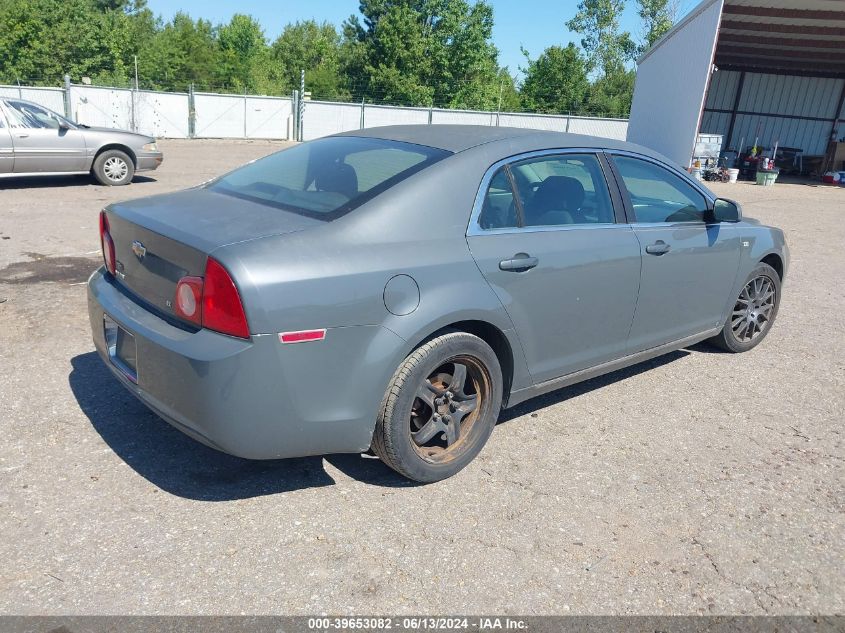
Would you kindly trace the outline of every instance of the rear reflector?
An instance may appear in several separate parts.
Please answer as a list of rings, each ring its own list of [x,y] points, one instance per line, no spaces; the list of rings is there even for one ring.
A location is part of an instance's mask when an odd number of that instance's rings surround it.
[[[281,333],[278,336],[281,342],[286,344],[307,342],[323,340],[326,335],[326,329],[320,329],[318,330],[311,330]]]

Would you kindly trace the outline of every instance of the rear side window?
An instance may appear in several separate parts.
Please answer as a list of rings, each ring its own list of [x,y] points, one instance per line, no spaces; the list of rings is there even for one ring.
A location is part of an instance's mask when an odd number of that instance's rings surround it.
[[[614,160],[630,196],[635,216],[635,223],[656,223],[703,222],[708,203],[704,196],[682,178],[659,166],[643,160],[622,156],[614,156]]]
[[[417,172],[448,156],[450,152],[425,146],[380,139],[353,137],[330,137],[302,144],[253,162],[214,181],[208,187],[214,191],[324,220],[332,220],[352,210]]]
[[[558,156],[549,156],[527,160],[516,164],[511,167],[517,187],[524,216],[525,226],[555,226],[604,223],[614,223],[614,212],[601,165],[594,154],[567,154]]]
[[[513,191],[507,169],[503,167],[496,172],[490,181],[479,218],[479,223],[482,229],[490,229],[513,228],[519,226]]]

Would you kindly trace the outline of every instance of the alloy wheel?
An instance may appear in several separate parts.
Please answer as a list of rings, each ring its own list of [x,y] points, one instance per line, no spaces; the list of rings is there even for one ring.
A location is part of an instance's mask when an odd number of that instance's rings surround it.
[[[429,462],[447,462],[456,458],[472,436],[477,421],[490,391],[490,379],[488,373],[480,362],[470,356],[462,356],[450,360],[436,368],[418,388],[411,412],[410,423],[412,446],[419,455]]]
[[[745,343],[756,339],[768,328],[775,308],[776,290],[773,281],[767,276],[761,275],[748,282],[739,296],[733,310],[731,320],[731,329],[737,341]]]

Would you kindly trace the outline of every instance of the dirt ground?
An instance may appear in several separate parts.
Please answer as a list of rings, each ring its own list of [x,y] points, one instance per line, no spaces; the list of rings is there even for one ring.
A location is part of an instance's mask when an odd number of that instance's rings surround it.
[[[845,189],[802,185],[715,185],[716,193],[738,199],[748,215],[784,229],[793,254],[778,321],[767,340],[747,355],[720,354],[703,345],[548,395],[505,413],[483,454],[461,474],[437,485],[412,486],[374,459],[355,455],[255,463],[222,455],[183,436],[149,412],[115,381],[93,352],[86,309],[84,279],[99,263],[97,212],[109,202],[188,187],[282,146],[280,142],[162,141],[166,159],[161,170],[138,177],[130,187],[108,189],[75,177],[0,182],[0,614],[357,613],[684,614],[845,613],[845,453],[842,436],[845,411]]]

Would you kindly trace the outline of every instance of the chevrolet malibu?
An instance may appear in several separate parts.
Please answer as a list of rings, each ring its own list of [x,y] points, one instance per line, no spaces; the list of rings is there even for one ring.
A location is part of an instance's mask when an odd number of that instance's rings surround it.
[[[111,205],[99,215],[104,264],[88,281],[89,311],[95,347],[120,382],[167,422],[203,443],[239,457],[265,459],[371,450],[392,468],[410,479],[426,483],[455,475],[483,449],[503,407],[706,340],[734,353],[758,346],[774,324],[789,259],[782,231],[742,218],[739,206],[712,193],[650,150],[623,142],[551,132],[472,126],[400,126],[344,133],[299,145],[254,162],[194,189]]]

